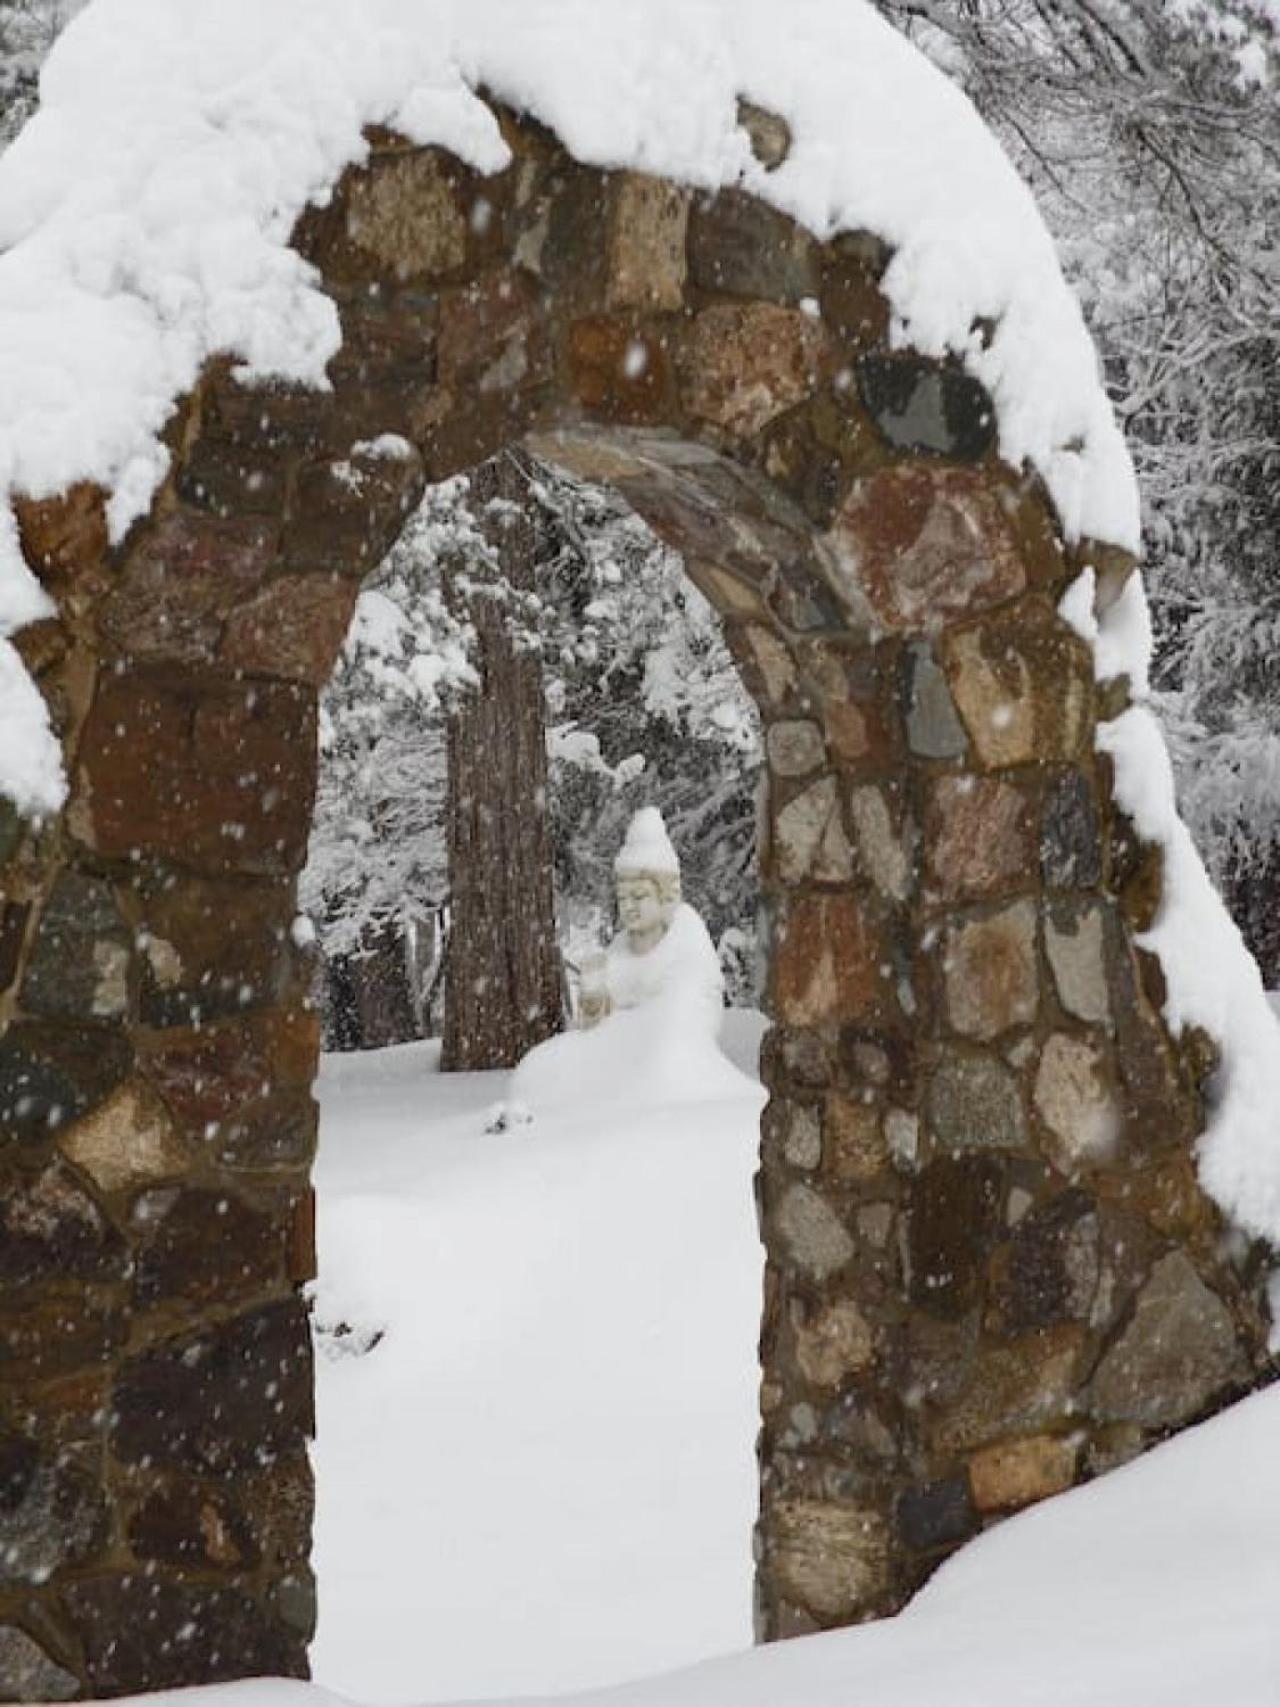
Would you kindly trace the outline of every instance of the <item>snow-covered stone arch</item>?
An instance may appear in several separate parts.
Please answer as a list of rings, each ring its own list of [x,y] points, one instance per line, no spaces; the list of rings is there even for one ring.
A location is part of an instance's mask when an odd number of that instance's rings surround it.
[[[50,1699],[303,1668],[310,1624],[307,1330],[296,1287],[309,1275],[315,1035],[289,930],[313,787],[315,706],[364,571],[380,559],[422,487],[532,433],[541,452],[622,487],[714,602],[767,723],[770,799],[762,879],[775,922],[760,1201],[766,1243],[760,1629],[787,1635],[893,1609],[948,1550],[993,1518],[1113,1464],[1247,1383],[1266,1361],[1259,1236],[1280,1225],[1274,1033],[1175,819],[1163,755],[1140,706],[1143,631],[1134,486],[1079,317],[1027,195],[963,99],[861,6],[748,0],[471,2],[95,0],[50,63],[43,113],[0,165],[0,625],[0,1220],[0,1464],[0,1693]]]

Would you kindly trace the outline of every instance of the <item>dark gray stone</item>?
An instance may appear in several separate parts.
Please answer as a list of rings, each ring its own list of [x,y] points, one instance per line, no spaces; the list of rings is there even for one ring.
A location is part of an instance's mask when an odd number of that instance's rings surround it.
[[[963,756],[968,742],[944,674],[936,662],[927,643],[918,642],[908,646],[905,690],[908,745],[914,754],[927,758],[947,759]]]
[[[9,1139],[38,1144],[105,1098],[126,1079],[133,1055],[123,1034],[112,1027],[21,1024],[12,1026],[0,1041],[0,1142]]]
[[[87,1473],[46,1460],[35,1441],[21,1434],[0,1434],[0,1585],[42,1584],[58,1569],[87,1561],[98,1551],[108,1534],[104,1496]]]
[[[978,461],[996,441],[996,415],[991,399],[980,382],[957,368],[937,365],[915,355],[865,356],[856,366],[858,385],[865,406],[887,441],[897,449],[932,452],[958,460]]]
[[[747,297],[792,302],[818,294],[817,250],[813,238],[790,219],[749,196],[735,191],[721,191],[716,197],[696,200],[690,217],[689,246],[690,278],[700,287]]]
[[[941,1057],[929,1082],[926,1103],[929,1130],[937,1146],[954,1153],[969,1150],[1014,1150],[1026,1142],[1026,1119],[1017,1077],[1002,1062],[992,1056],[949,1050]]]
[[[6,863],[15,852],[22,833],[23,823],[14,805],[7,799],[0,797],[0,865]]]
[[[1157,1427],[1184,1424],[1225,1388],[1244,1379],[1248,1372],[1229,1309],[1206,1285],[1185,1253],[1174,1251],[1157,1263],[1137,1301],[1131,1322],[1103,1359],[1091,1385],[1092,1409],[1098,1419]]]
[[[897,1510],[897,1528],[906,1545],[920,1552],[957,1544],[972,1536],[981,1525],[973,1507],[966,1478],[956,1477],[908,1489],[899,1498]]]
[[[1092,792],[1086,777],[1081,772],[1071,771],[1062,775],[1048,790],[1044,803],[1041,838],[1041,863],[1043,882],[1049,888],[1084,888],[1096,886],[1101,880],[1100,829]]]
[[[1021,1333],[1066,1320],[1087,1320],[1093,1303],[1100,1274],[1099,1223],[1092,1198],[1082,1190],[1070,1189],[1024,1217],[997,1258],[993,1284],[993,1303],[1000,1327],[1007,1333]]]
[[[58,879],[44,910],[22,988],[22,1008],[34,1015],[113,1019],[123,1016],[127,1006],[131,937],[116,907],[109,884],[71,871]]]

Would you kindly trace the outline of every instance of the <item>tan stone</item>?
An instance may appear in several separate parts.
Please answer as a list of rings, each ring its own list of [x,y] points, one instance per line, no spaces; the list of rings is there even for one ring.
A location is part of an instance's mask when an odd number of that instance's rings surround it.
[[[851,1234],[826,1200],[810,1187],[798,1183],[787,1187],[777,1208],[775,1220],[776,1231],[792,1263],[816,1279],[821,1280],[841,1268],[852,1258],[855,1248]]]
[[[903,839],[895,830],[889,807],[882,791],[874,785],[854,788],[850,796],[850,810],[861,866],[881,894],[896,902],[903,902],[911,891],[912,861]]]
[[[855,1304],[846,1298],[821,1309],[795,1328],[796,1360],[802,1376],[815,1386],[833,1388],[870,1365],[874,1354],[874,1336],[871,1328]]]
[[[828,537],[839,581],[858,607],[865,598],[880,625],[898,632],[933,632],[958,617],[978,612],[1022,592],[1026,579],[1009,523],[985,471],[927,462],[888,466],[857,485],[839,512]]]
[[[770,767],[779,776],[789,778],[804,776],[819,768],[825,760],[825,749],[821,731],[816,723],[808,720],[786,720],[769,726],[766,737],[766,750]]]
[[[1032,818],[1025,795],[1008,783],[989,777],[951,776],[940,778],[931,789],[927,822],[927,867],[929,884],[947,899],[971,899],[994,895],[1027,885],[1035,876]]]
[[[705,309],[696,318],[681,344],[678,360],[682,398],[689,413],[741,437],[753,437],[776,416],[804,399],[816,385],[826,340],[820,327],[803,312],[765,303],[740,305],[721,304]]]
[[[827,777],[804,790],[776,814],[774,834],[777,868],[784,881],[797,883],[808,877],[831,882],[844,881],[852,875],[852,856],[841,818],[837,786],[834,779]]]
[[[430,151],[413,152],[379,160],[353,180],[347,207],[346,223],[349,240],[381,269],[401,279],[437,276],[459,267],[466,258],[467,224],[439,155]]]
[[[673,311],[681,308],[687,271],[686,244],[689,210],[688,192],[665,180],[629,172],[618,175],[611,183],[609,228],[606,243],[606,306]]]
[[[1079,1447],[1069,1436],[1040,1435],[1024,1439],[1001,1443],[979,1452],[969,1462],[969,1478],[975,1507],[983,1513],[1020,1508],[1063,1491],[1073,1483]]]
[[[64,1156],[106,1193],[136,1189],[159,1181],[182,1177],[190,1161],[159,1099],[142,1086],[126,1085],[83,1119],[65,1130],[57,1141]]]
[[[790,1109],[783,1146],[785,1158],[790,1165],[805,1170],[811,1170],[820,1164],[822,1156],[821,1126],[817,1111],[804,1104]]]
[[[955,1031],[980,1040],[991,1040],[1015,1026],[1028,1024],[1035,1018],[1038,1002],[1038,973],[1035,944],[1036,910],[1030,901],[1016,903],[993,914],[950,927],[945,940],[944,975],[948,1012]]]
[[[794,660],[784,643],[771,631],[758,625],[750,625],[746,631],[746,637],[760,675],[766,697],[773,705],[782,705],[795,693],[798,681]]]
[[[1088,736],[1090,703],[1090,664],[1082,644],[1060,624],[1046,624],[1038,611],[950,634],[946,641],[946,668],[952,694],[980,764],[992,768],[1055,760],[1072,760],[1080,754]]]
[[[883,1172],[889,1161],[889,1147],[883,1130],[880,1111],[875,1104],[833,1093],[827,1097],[824,1116],[825,1152],[827,1165],[832,1174],[840,1180],[866,1181]]]
[[[823,1619],[842,1619],[885,1591],[888,1584],[889,1541],[884,1519],[872,1508],[808,1499],[775,1499],[766,1509],[765,1524],[772,1573],[790,1596]]]
[[[1121,1112],[1104,1072],[1101,1052],[1095,1043],[1064,1033],[1055,1033],[1048,1038],[1042,1051],[1034,1089],[1034,1104],[1053,1141],[1054,1160],[1066,1174],[1110,1160],[1116,1151],[1121,1129]]]
[[[789,901],[774,953],[774,997],[777,1016],[783,1023],[799,1027],[856,1020],[874,1015],[887,998],[890,984],[879,930],[855,895],[800,895]]]

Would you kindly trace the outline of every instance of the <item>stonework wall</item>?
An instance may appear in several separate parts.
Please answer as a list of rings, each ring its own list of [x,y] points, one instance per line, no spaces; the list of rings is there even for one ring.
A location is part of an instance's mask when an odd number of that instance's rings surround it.
[[[301,1285],[311,1274],[316,1025],[291,927],[314,784],[316,704],[364,574],[386,551],[422,488],[531,433],[540,452],[615,484],[684,558],[717,611],[767,725],[769,788],[760,867],[773,930],[760,1205],[767,1254],[758,1619],[766,1638],[843,1623],[896,1608],[946,1553],[991,1520],[1119,1462],[1252,1380],[1266,1355],[1253,1254],[1225,1233],[1197,1184],[1191,1155],[1213,1048],[1162,1028],[1158,966],[1132,944],[1160,901],[1160,861],[1117,812],[1092,731],[1124,706],[1124,685],[1101,694],[1056,601],[1077,570],[1039,483],[998,463],[990,402],[959,369],[888,351],[882,244],[853,232],[824,245],[743,194],[701,198],[664,182],[582,169],[541,129],[505,116],[515,164],[489,181],[388,135],[296,233],[343,318],[332,394],[246,390],[215,365],[170,424],[173,473],[147,521],[109,550],[98,491],[21,507],[23,541],[60,614],[19,637],[63,737],[73,795],[62,820],[37,830],[0,815],[0,1700],[73,1699],[265,1672],[304,1675],[315,1599],[309,1569],[311,1372]],[[786,127],[745,106],[741,118],[766,163],[786,154]],[[1097,551],[1102,597],[1114,596],[1130,565]]]

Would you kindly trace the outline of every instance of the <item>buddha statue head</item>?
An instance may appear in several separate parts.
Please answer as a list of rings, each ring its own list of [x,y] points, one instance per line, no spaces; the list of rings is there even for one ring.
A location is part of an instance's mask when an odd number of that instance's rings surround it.
[[[633,815],[624,842],[615,860],[615,883],[619,920],[630,950],[639,955],[650,951],[664,938],[682,898],[679,863],[659,809],[647,806]]]

